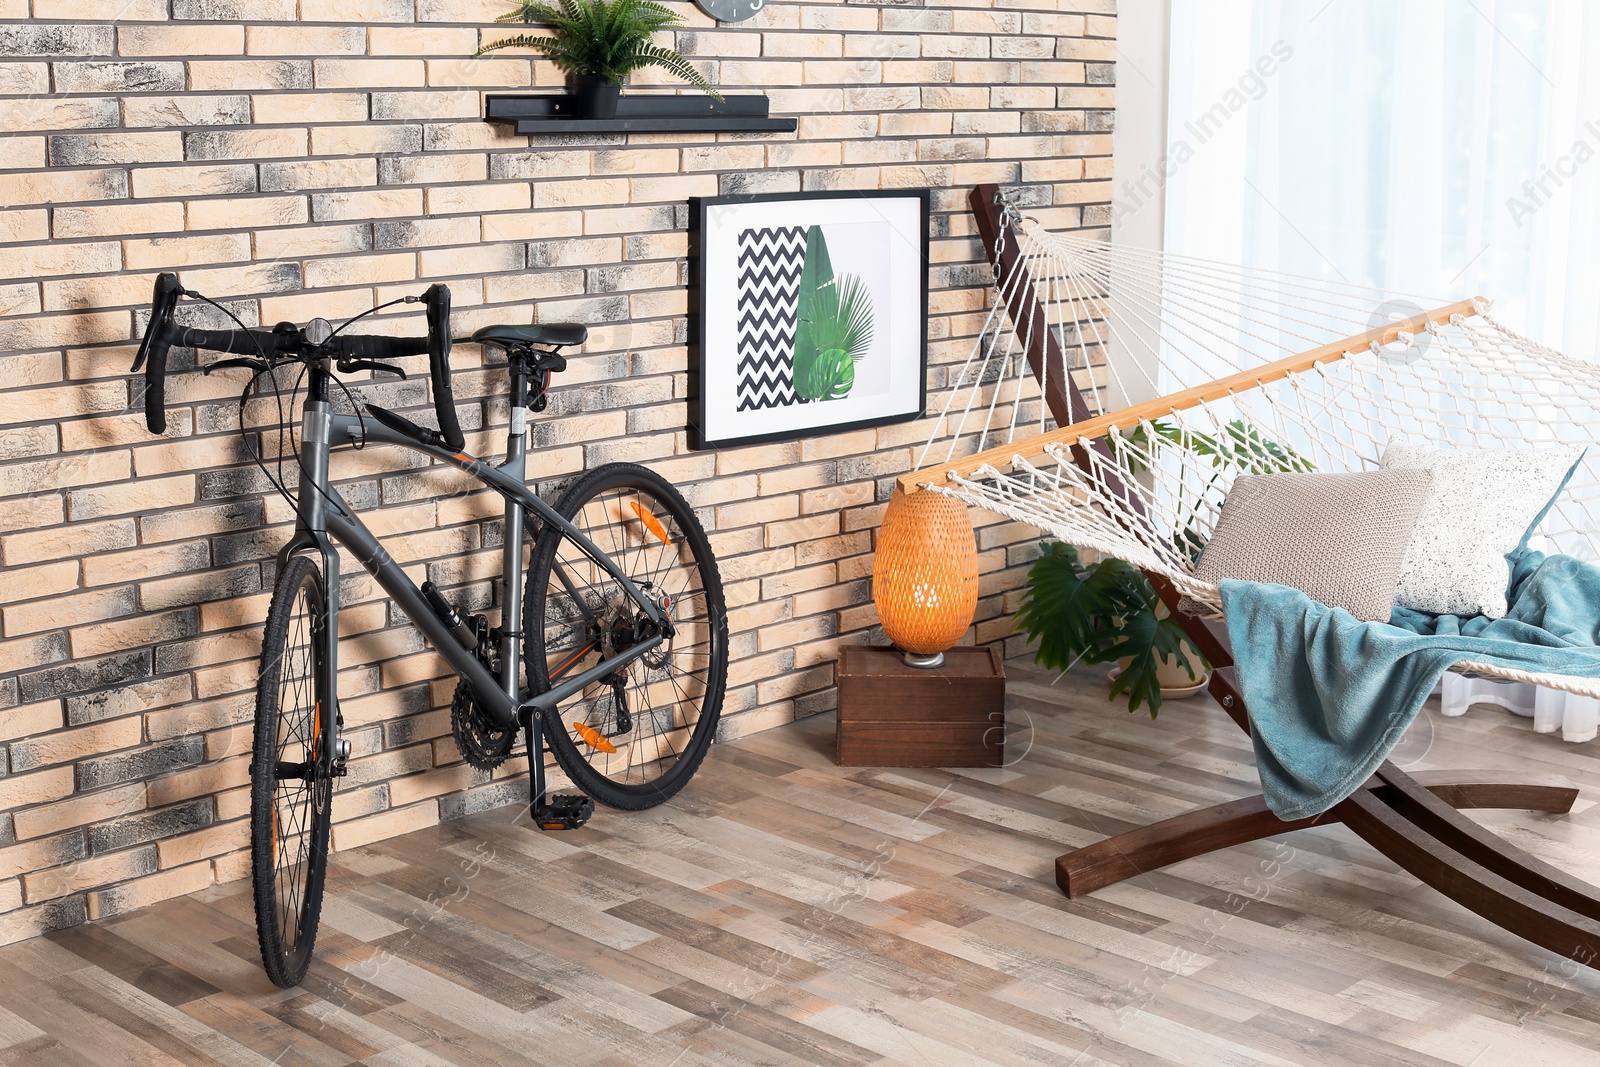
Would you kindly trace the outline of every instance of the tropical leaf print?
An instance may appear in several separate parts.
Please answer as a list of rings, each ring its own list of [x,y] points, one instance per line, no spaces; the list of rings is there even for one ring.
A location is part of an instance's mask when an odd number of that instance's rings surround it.
[[[855,379],[855,363],[865,356],[873,341],[874,309],[871,294],[858,276],[848,274],[835,278],[825,237],[818,225],[808,229],[806,253],[800,284],[793,358],[794,388],[800,398],[815,401],[839,399],[849,394]]]

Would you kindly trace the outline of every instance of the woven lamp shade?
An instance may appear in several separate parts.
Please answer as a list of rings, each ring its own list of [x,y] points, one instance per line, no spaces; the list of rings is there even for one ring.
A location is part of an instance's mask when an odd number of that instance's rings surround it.
[[[881,624],[889,638],[902,650],[921,655],[940,653],[957,643],[973,620],[978,599],[979,573],[975,538],[965,504],[933,491],[921,491],[908,495],[896,490],[879,531],[872,589]]]

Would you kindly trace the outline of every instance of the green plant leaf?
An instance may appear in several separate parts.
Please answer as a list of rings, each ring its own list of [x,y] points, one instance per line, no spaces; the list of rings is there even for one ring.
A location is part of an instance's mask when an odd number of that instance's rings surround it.
[[[1153,422],[1149,428],[1158,437],[1210,460],[1213,466],[1233,468],[1239,472],[1252,474],[1313,472],[1316,466],[1290,448],[1263,436],[1257,427],[1239,418],[1225,425],[1221,435],[1213,435],[1178,427],[1164,420]],[[1151,433],[1141,424],[1125,435],[1128,443],[1140,452],[1148,452]],[[1146,469],[1135,451],[1127,454],[1128,465],[1137,473]]]
[[[874,307],[870,293],[859,275],[847,274],[837,278],[834,286],[824,293],[817,306],[817,319],[814,325],[814,340],[825,350],[842,350],[854,361],[858,361],[866,355],[871,346],[874,334]]]
[[[722,102],[725,98],[692,64],[676,51],[652,45],[640,47],[636,55],[641,58],[637,66],[655,65],[659,66],[715,99]]]
[[[797,394],[811,400],[839,399],[849,392],[855,379],[854,363],[863,358],[870,349],[873,337],[873,306],[870,292],[858,275],[841,275],[817,289],[798,314],[794,365]]]
[[[848,394],[854,383],[854,362],[846,351],[839,349],[827,349],[807,365],[803,378],[797,375],[795,387],[798,394],[814,400],[830,400],[842,398]]]
[[[528,48],[546,52],[557,43],[558,39],[550,37],[538,37],[530,35],[519,35],[486,45],[478,50],[474,55],[482,55],[495,50],[515,47]]]
[[[1159,679],[1161,659],[1170,659],[1187,670],[1192,680],[1198,680],[1201,672],[1186,653],[1185,635],[1176,621],[1169,617],[1159,617],[1153,609],[1124,617],[1116,640],[1106,654],[1112,659],[1127,659],[1127,664],[1111,683],[1110,698],[1126,692],[1129,699],[1129,711],[1135,711],[1143,702],[1148,707],[1151,718],[1156,718],[1163,701]]]
[[[821,399],[812,393],[817,377],[815,364],[823,350],[816,342],[814,325],[818,314],[817,306],[822,292],[833,288],[834,275],[826,239],[820,226],[813,225],[808,228],[796,309],[797,320],[792,352],[793,375],[797,394],[808,400]]]
[[[1015,619],[1020,630],[1040,642],[1036,661],[1049,669],[1066,670],[1079,661],[1090,664],[1106,662],[1105,651],[1116,635],[1115,619],[1128,610],[1138,610],[1141,605],[1137,584],[1144,576],[1121,561],[1109,560],[1087,567],[1080,564],[1075,547],[1062,543],[1045,543],[1029,574],[1027,589]]]

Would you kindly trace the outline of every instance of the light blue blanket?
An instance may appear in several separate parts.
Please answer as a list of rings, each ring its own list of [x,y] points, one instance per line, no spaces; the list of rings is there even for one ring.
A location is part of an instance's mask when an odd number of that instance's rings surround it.
[[[1253,743],[1266,802],[1279,817],[1289,821],[1325,811],[1358,789],[1397,744],[1445,670],[1460,659],[1532,671],[1595,677],[1600,669],[1600,568],[1570,557],[1524,550],[1510,556],[1509,614],[1502,619],[1441,617],[1397,607],[1389,624],[1363,622],[1284,586],[1225,580],[1220,585],[1240,690],[1249,708]]]

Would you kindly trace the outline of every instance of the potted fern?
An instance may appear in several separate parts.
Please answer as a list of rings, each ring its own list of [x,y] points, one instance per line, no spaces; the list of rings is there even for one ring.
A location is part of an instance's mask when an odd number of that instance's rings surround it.
[[[511,47],[531,48],[543,52],[573,80],[575,115],[580,118],[614,118],[623,82],[631,72],[649,66],[659,66],[720,101],[722,96],[678,51],[654,44],[653,35],[684,25],[682,17],[664,5],[648,0],[521,0],[516,10],[499,17],[497,22],[544,26],[557,31],[556,35],[521,34],[483,46],[476,55]]]

